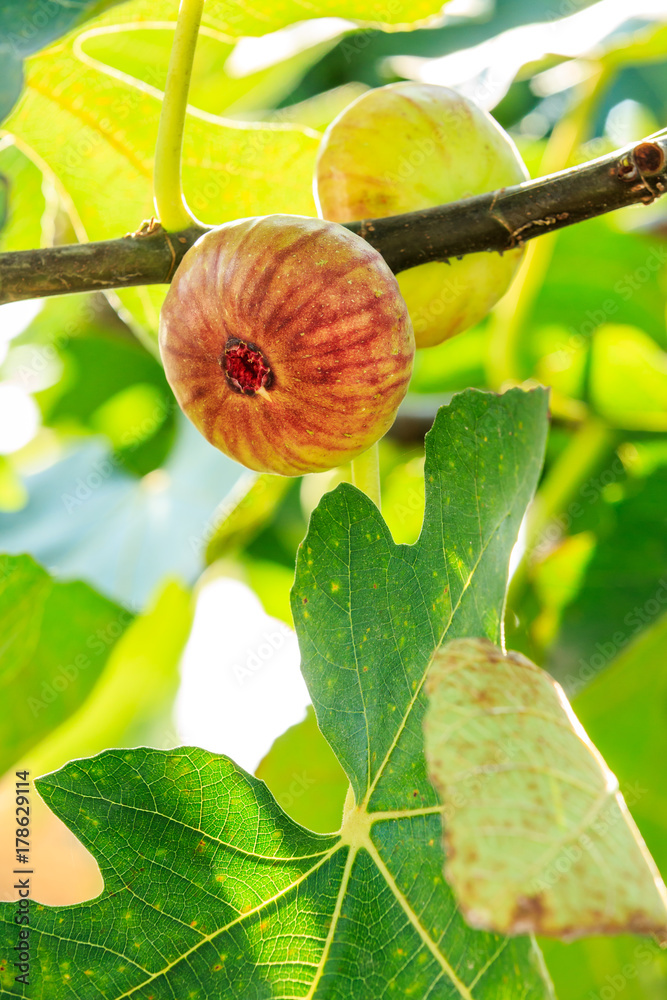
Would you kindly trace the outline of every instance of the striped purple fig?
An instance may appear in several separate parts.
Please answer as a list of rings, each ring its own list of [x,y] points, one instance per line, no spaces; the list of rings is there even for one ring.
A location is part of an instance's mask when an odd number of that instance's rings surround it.
[[[253,470],[291,475],[320,471],[345,463],[367,449],[387,431],[408,386],[414,352],[414,338],[408,314],[395,278],[381,256],[364,240],[339,225],[312,218],[277,215],[231,222],[204,234],[186,254],[172,282],[161,311],[159,341],[167,378],[182,409],[206,438],[222,451]]]

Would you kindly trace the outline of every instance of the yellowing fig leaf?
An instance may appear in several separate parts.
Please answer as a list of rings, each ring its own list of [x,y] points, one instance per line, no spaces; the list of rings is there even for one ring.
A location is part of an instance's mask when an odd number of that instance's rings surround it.
[[[98,31],[110,31],[115,23],[113,11],[99,24],[87,25],[84,32],[70,35],[58,45],[27,59],[25,89],[20,103],[4,125],[20,147],[53,181],[81,241],[119,237],[135,230],[154,213],[152,179],[157,128],[162,104],[162,80],[153,71],[147,73],[148,83],[88,54],[86,43]],[[188,203],[197,217],[206,223],[284,211],[297,214],[316,214],[310,186],[318,140],[317,133],[292,124],[232,121],[191,107],[187,116],[183,152],[183,178]],[[156,330],[159,311],[167,287],[159,285],[120,290],[119,298],[150,337]],[[143,23],[142,17],[130,20],[135,3],[117,8],[119,34]],[[178,4],[172,4],[174,18]]]
[[[516,652],[504,653],[486,639],[460,639],[448,643],[435,655],[426,684],[430,700],[424,724],[426,757],[430,776],[444,803],[445,873],[469,922],[474,926],[511,934],[533,932],[570,939],[586,934],[617,933],[652,933],[667,938],[667,891],[620,794],[617,781],[591,743],[557,683],[547,673]]]
[[[164,74],[179,8],[179,0],[132,0],[109,9],[110,2],[23,3],[0,5],[0,28],[11,6],[53,9],[63,27],[71,26],[92,8],[105,12],[26,62],[22,98],[4,125],[12,139],[54,186],[80,241],[114,238],[133,231],[154,214],[152,183],[154,153],[164,85]],[[217,92],[216,114],[197,106],[197,89],[188,108],[183,150],[183,181],[188,204],[198,219],[210,225],[255,215],[281,213],[316,215],[311,186],[320,133],[291,121],[289,116],[278,111],[273,122],[241,121],[219,113],[233,103],[239,84],[224,69],[231,45],[240,37],[267,34],[306,18],[329,17],[351,18],[380,27],[422,21],[439,14],[441,0],[330,0],[314,5],[295,0],[206,0],[200,33],[206,44],[206,53],[198,52],[207,67],[206,93]],[[119,290],[118,298],[151,348],[166,287],[159,285]],[[0,87],[0,114],[8,112],[21,87],[21,60],[3,64],[0,44],[0,64],[5,72]],[[138,31],[143,35],[140,76],[136,76],[125,46]],[[266,108],[275,107],[285,94],[266,90]],[[32,210],[35,225],[40,217]]]
[[[218,33],[230,40],[246,36],[261,36],[307,18],[338,17],[379,27],[402,25],[408,28],[413,22],[422,22],[439,14],[443,5],[439,0],[321,0],[317,3],[305,3],[301,0],[206,0],[201,24],[206,31]],[[178,0],[134,0],[119,11],[104,15],[95,23],[142,22],[157,23],[175,19],[178,11]]]

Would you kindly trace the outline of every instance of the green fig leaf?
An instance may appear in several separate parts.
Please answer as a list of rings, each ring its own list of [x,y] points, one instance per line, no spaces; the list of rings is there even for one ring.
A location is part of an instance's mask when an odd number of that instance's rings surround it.
[[[422,688],[430,659],[445,637],[480,634],[499,640],[509,555],[542,463],[547,395],[543,390],[511,391],[501,397],[469,389],[440,410],[426,443],[426,507],[421,535],[415,545],[395,545],[375,505],[347,484],[326,495],[312,516],[309,533],[301,546],[292,603],[302,656],[302,667],[323,733],[333,747],[351,780],[358,803],[365,799],[383,809],[414,806],[413,797],[434,804],[433,792],[420,766],[422,746],[421,721],[424,706]],[[332,663],[340,668],[332,676]]]
[[[29,988],[14,982],[15,903],[0,907],[0,983],[6,996],[44,1000],[66,991],[73,1000],[95,1000],[245,997],[353,1000],[392,995],[439,1000],[542,1000],[553,995],[539,953],[531,937],[506,938],[467,927],[442,873],[441,806],[427,778],[423,748],[424,683],[432,657],[445,637],[480,633],[499,640],[509,556],[541,467],[546,429],[547,392],[513,390],[502,396],[469,391],[441,410],[426,443],[426,509],[423,531],[415,546],[396,545],[373,502],[346,483],[324,497],[314,514],[299,556],[292,602],[306,676],[320,729],[338,756],[356,795],[348,800],[340,833],[324,836],[307,831],[285,815],[265,784],[224,758],[198,749],[108,751],[97,757],[73,762],[36,783],[46,802],[97,858],[106,885],[100,897],[78,906],[31,909],[31,975]]]
[[[517,652],[504,653],[486,639],[468,638],[446,643],[434,658],[427,681],[429,704],[425,720],[425,748],[429,774],[445,805],[445,873],[468,920],[473,926],[513,934],[530,932],[570,939],[587,934],[653,933],[667,940],[667,891],[622,798],[617,781],[591,743],[557,683],[548,674]]]

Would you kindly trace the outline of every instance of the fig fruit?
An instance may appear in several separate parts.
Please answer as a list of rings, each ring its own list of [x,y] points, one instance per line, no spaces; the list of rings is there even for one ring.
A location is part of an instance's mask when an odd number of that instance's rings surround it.
[[[384,217],[436,206],[521,182],[529,176],[514,143],[492,117],[464,97],[444,87],[402,81],[367,92],[345,109],[331,124],[323,137],[316,167],[315,193],[321,217],[339,222]],[[507,289],[523,254],[521,249],[504,253],[477,253],[449,262],[426,263],[399,273],[398,282],[412,319],[417,347],[433,346],[480,321]]]
[[[290,475],[325,470],[349,461],[373,445],[390,427],[410,379],[415,343],[408,313],[395,278],[379,253],[362,239],[339,225],[312,218],[277,215],[231,222],[204,234],[184,256],[167,294],[160,315],[159,343],[167,378],[183,411],[214,446],[253,470]]]

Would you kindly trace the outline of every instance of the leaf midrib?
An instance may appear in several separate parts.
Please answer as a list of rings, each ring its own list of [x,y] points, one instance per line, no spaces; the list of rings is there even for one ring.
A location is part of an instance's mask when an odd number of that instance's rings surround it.
[[[101,795],[95,796],[81,792],[75,792],[76,797],[82,800],[88,799],[97,802],[101,801],[127,810],[145,814],[152,817],[158,817],[168,823],[172,823],[190,832],[200,835],[210,841],[246,857],[268,862],[280,862],[287,863],[321,857],[327,851],[322,851],[307,855],[281,856],[275,856],[259,854],[220,839],[198,827],[189,824],[175,817],[169,816],[158,811],[145,808],[132,804],[118,802]],[[306,831],[313,836],[318,836],[310,831]],[[328,835],[322,835],[324,840]],[[39,782],[45,784],[49,782]]]
[[[410,715],[422,690],[435,654],[442,644],[448,632],[466,594],[479,567],[481,560],[505,521],[511,516],[512,510],[510,506],[503,514],[481,548],[477,558],[469,572],[456,603],[451,607],[448,619],[444,625],[438,642],[428,660],[420,680],[400,722],[393,740],[376,774],[367,791],[363,801],[364,805],[368,804],[377,785],[407,724]],[[441,539],[443,554],[446,554],[444,534]],[[419,540],[417,546],[421,541],[421,535]]]

